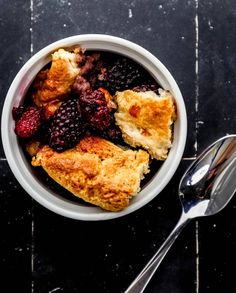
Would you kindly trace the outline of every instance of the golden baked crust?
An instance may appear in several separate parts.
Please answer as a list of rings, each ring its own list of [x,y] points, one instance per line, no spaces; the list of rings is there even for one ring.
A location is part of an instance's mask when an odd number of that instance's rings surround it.
[[[168,91],[160,90],[160,97],[152,91],[141,92],[137,92],[130,90],[124,90],[126,91],[116,93],[115,100],[118,106],[118,110],[115,114],[116,123],[121,129],[123,138],[126,143],[134,147],[139,146],[143,147],[150,153],[152,157],[162,161],[167,158],[168,151],[171,146],[172,134],[171,126],[176,117],[174,100],[171,94]]]
[[[32,160],[32,166],[42,166],[45,171],[57,182],[72,193],[86,201],[111,211],[119,211],[127,207],[132,196],[135,196],[140,189],[140,182],[144,174],[149,173],[149,157],[148,153],[142,150],[135,151],[131,150],[125,150],[102,138],[90,136],[83,138],[75,148],[58,153],[46,146],[41,149]]]
[[[32,96],[33,100],[37,106],[45,106],[50,103],[54,103],[54,105],[59,101],[63,100],[67,96],[70,91],[76,77],[79,74],[80,70],[77,62],[79,57],[79,47],[73,52],[65,51],[64,49],[60,49],[52,54],[52,63],[50,69],[45,70],[40,72],[37,76],[33,85],[34,91]]]

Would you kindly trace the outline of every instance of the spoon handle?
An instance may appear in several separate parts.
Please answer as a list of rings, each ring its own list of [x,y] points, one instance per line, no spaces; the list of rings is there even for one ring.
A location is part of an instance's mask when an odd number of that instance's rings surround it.
[[[144,268],[134,280],[128,288],[124,293],[142,293],[158,267],[166,254],[169,250],[172,245],[177,238],[180,233],[185,226],[190,220],[191,219],[187,218],[185,213],[183,212],[178,222],[168,237],[159,249],[150,260]]]

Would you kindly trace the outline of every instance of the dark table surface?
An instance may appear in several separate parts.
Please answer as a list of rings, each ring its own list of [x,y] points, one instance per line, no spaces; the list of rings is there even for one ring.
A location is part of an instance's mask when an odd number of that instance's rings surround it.
[[[175,78],[181,90],[186,103],[188,118],[188,135],[185,153],[177,171],[168,185],[155,199],[144,207],[130,215],[114,220],[99,222],[87,222],[71,220],[55,214],[36,203],[20,186],[9,169],[2,147],[0,151],[0,292],[33,292],[37,293],[52,292],[99,292],[120,293],[127,287],[168,235],[178,220],[181,210],[177,194],[179,181],[186,168],[205,147],[216,139],[226,134],[235,132],[236,110],[236,0],[217,0],[213,1],[201,0],[135,0],[131,1],[111,0],[30,0],[20,0],[8,1],[0,0],[0,107],[2,108],[6,93],[15,75],[20,68],[33,54],[51,42],[67,36],[86,33],[101,33],[115,35],[135,42],[149,50],[163,62]],[[236,292],[235,274],[236,250],[236,198],[234,198],[224,210],[213,217],[201,219],[191,222],[185,229],[167,255],[145,291],[151,293],[175,293]]]

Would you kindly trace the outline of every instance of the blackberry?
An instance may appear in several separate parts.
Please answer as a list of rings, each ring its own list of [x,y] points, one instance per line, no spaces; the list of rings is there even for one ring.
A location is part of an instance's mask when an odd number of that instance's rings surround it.
[[[94,90],[96,91],[87,92],[81,95],[78,101],[80,107],[85,119],[89,126],[91,130],[99,131],[103,131],[109,128],[111,124],[113,121],[113,117],[111,114],[112,110],[109,108],[103,92],[99,90]]]
[[[82,126],[82,121],[80,109],[78,107],[78,103],[75,98],[71,98],[61,104],[61,105],[55,113],[52,119],[52,122],[49,129],[49,146],[55,150],[61,152],[67,149],[74,147],[79,141],[85,130],[83,124]]]
[[[111,65],[107,64],[107,67],[102,69],[102,73],[98,76],[98,80],[97,85],[106,88],[112,95],[117,91],[121,91],[132,88],[142,83],[142,80],[150,79],[150,77],[144,69],[139,65],[133,61],[127,58],[123,57],[117,57]]]
[[[157,83],[155,84],[145,84],[138,86],[134,87],[133,90],[134,91],[138,92],[153,91],[158,94],[158,90],[160,87]]]
[[[101,135],[103,137],[106,139],[111,140],[118,143],[121,143],[122,139],[122,133],[119,127],[113,123],[107,130],[102,132]]]

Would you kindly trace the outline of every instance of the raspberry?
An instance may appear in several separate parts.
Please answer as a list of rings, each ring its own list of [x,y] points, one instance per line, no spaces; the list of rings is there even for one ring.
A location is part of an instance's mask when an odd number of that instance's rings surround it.
[[[132,88],[140,84],[144,80],[150,79],[150,77],[144,69],[139,65],[133,61],[124,57],[119,57],[114,60],[107,61],[107,67],[102,69],[102,73],[98,76],[98,80],[97,85],[106,88],[112,95],[117,91],[121,91]]]
[[[15,128],[15,132],[19,137],[24,138],[30,138],[36,134],[40,128],[42,124],[41,112],[41,108],[38,108],[34,106],[29,106],[24,111],[21,105],[18,109],[16,108],[13,109],[13,116],[16,120]]]
[[[64,102],[60,106],[53,116],[51,125],[49,129],[49,146],[59,152],[63,151],[70,148],[74,147],[78,142],[85,130],[84,131],[85,126],[82,124],[82,120],[80,111],[78,107],[78,102],[74,97]]]
[[[109,108],[103,92],[99,90],[96,90],[92,92],[87,92],[81,95],[78,101],[82,112],[84,115],[85,119],[92,130],[103,131],[107,129],[108,129],[112,122],[113,117],[112,117],[111,113],[111,109]]]

